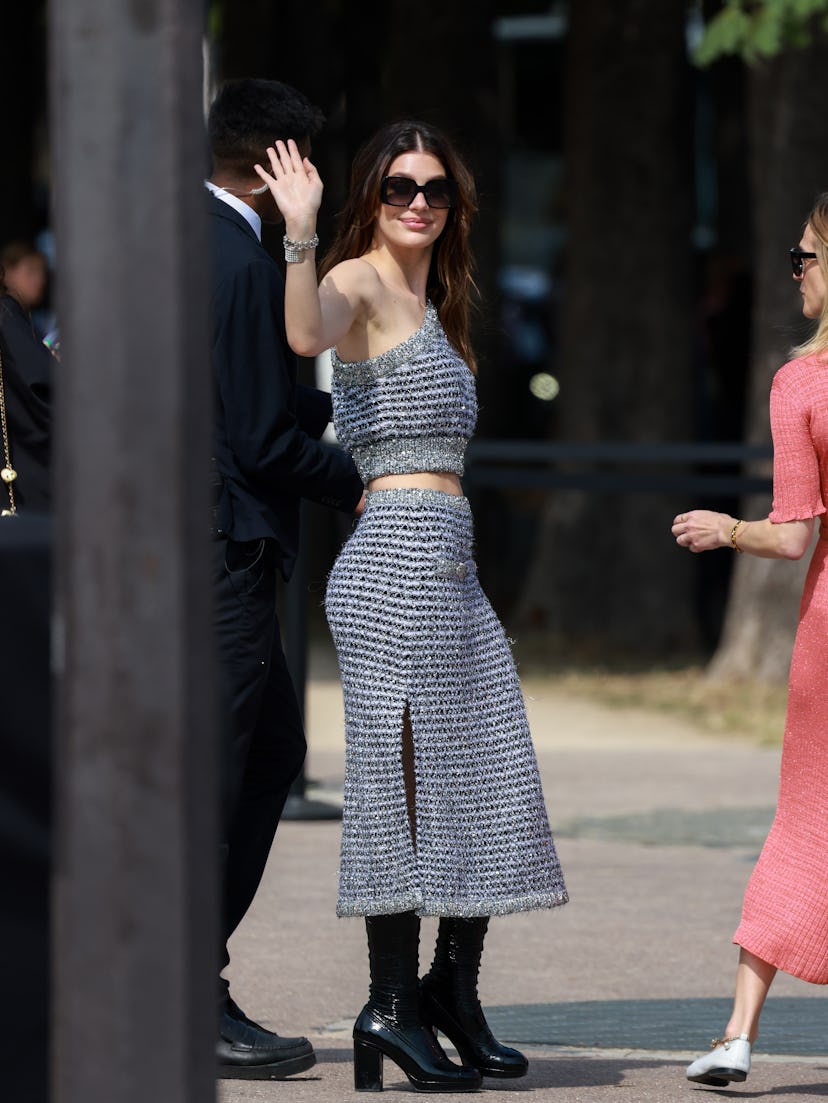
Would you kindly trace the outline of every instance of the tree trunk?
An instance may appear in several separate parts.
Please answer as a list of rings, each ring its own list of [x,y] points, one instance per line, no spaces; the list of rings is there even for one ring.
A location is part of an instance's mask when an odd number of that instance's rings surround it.
[[[747,439],[752,442],[769,442],[768,396],[774,372],[789,358],[789,349],[810,330],[800,314],[799,298],[791,281],[786,253],[799,239],[804,221],[817,194],[828,186],[828,154],[821,136],[828,107],[828,89],[824,77],[828,63],[828,43],[823,36],[807,50],[790,50],[750,71],[751,174],[754,199],[755,283],[752,367],[747,410]],[[787,676],[807,558],[798,564],[742,556],[736,564],[721,643],[708,670],[711,678],[759,677],[780,681]],[[771,500],[752,498],[742,505],[747,518],[767,516]]]
[[[562,438],[569,441],[679,441],[691,438],[690,261],[692,139],[683,6],[651,0],[581,0],[572,6],[568,51],[566,152],[568,249],[565,270],[558,422]],[[686,504],[675,496],[631,490],[613,494],[585,491],[556,491],[545,507],[531,571],[520,603],[519,620],[546,632],[572,655],[631,654],[648,656],[693,646],[696,620],[692,606],[692,561],[676,551],[668,530],[672,516]]]

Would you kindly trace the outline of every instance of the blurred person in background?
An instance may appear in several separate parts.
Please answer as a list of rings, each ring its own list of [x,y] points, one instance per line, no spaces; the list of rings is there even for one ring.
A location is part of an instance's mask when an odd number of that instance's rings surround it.
[[[819,530],[804,587],[790,671],[788,704],[775,820],[746,889],[741,922],[732,939],[740,948],[733,1008],[722,1038],[713,1040],[711,1051],[690,1064],[687,1079],[716,1087],[746,1080],[766,996],[778,969],[815,984],[828,984],[828,814],[828,698],[823,687],[828,650],[828,528],[825,519],[828,491],[828,191],[818,198],[806,223],[799,244],[789,251],[803,316],[816,322],[816,331],[775,374],[770,395],[770,418],[774,448],[773,505],[768,518],[748,521],[708,510],[692,510],[676,516],[671,529],[678,545],[695,553],[722,547],[765,558],[800,560],[810,547],[817,517]]]
[[[4,648],[0,671],[0,729],[3,753],[0,775],[0,882],[7,887],[0,910],[0,939],[5,1015],[0,1014],[0,1031],[16,1057],[4,1067],[3,1098],[45,1103],[48,1094],[50,926],[49,919],[49,882],[51,859],[50,647],[51,600],[50,572],[50,510],[51,376],[54,359],[32,329],[31,320],[16,298],[6,293],[0,269],[0,621]]]
[[[34,328],[39,337],[43,337],[53,324],[51,317],[45,309],[45,304],[48,285],[49,273],[47,257],[35,246],[25,241],[19,240],[7,243],[0,251],[0,261],[5,273],[6,292],[16,299],[25,312],[32,316]]]
[[[0,352],[3,389],[4,439],[3,475],[0,487],[0,509],[10,511],[47,512],[50,506],[51,496],[50,472],[52,371],[56,360],[34,330],[30,316],[17,297],[5,286],[3,272],[0,268]]]

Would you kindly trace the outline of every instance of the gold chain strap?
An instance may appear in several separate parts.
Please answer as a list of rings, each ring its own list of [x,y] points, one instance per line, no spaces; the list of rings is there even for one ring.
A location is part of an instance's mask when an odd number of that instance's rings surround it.
[[[6,413],[5,392],[2,365],[2,357],[0,357],[0,429],[2,433],[4,466],[0,472],[0,479],[7,487],[9,498],[9,508],[0,511],[0,517],[16,516],[16,509],[13,484],[17,477],[17,473],[12,466],[11,462],[10,443]]]

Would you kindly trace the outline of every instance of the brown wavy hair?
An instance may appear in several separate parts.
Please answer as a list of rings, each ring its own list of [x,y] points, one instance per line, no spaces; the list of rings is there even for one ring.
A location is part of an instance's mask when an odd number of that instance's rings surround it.
[[[810,227],[816,239],[815,249],[817,262],[822,273],[826,288],[828,290],[828,192],[824,192],[818,196],[805,225]],[[811,338],[793,349],[792,353],[799,356],[828,353],[828,293],[826,293],[816,331]]]
[[[446,135],[430,124],[410,120],[387,124],[360,148],[353,162],[349,197],[339,217],[337,237],[320,265],[320,279],[338,263],[363,256],[371,249],[380,202],[380,184],[396,157],[414,151],[432,154],[441,162],[448,178],[457,183],[457,200],[449,212],[444,230],[434,245],[427,281],[427,295],[437,310],[448,340],[474,371],[476,367],[470,337],[470,298],[477,290],[473,275],[473,262],[469,242],[471,223],[477,208],[475,183],[472,176]]]

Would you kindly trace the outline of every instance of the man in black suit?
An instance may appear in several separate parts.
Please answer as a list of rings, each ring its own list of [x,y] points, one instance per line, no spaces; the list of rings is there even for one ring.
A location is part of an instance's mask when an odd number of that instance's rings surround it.
[[[289,578],[297,555],[300,498],[304,497],[351,513],[358,509],[363,489],[353,464],[342,450],[319,442],[331,414],[330,396],[296,384],[297,362],[287,343],[284,322],[284,285],[280,269],[260,244],[261,222],[281,219],[271,196],[253,169],[254,163],[267,163],[266,147],[292,136],[305,151],[323,121],[321,113],[293,88],[275,81],[244,79],[225,83],[212,106],[207,126],[214,167],[207,183],[212,257],[211,336],[214,383],[214,478],[216,486],[214,526],[214,600],[225,723],[223,809],[224,898],[222,967],[229,962],[225,943],[244,916],[257,890],[290,785],[301,769],[306,749],[302,719],[283,654],[276,612],[276,574]],[[280,1079],[313,1066],[316,1057],[307,1038],[283,1038],[247,1018],[229,996],[227,981],[219,977],[219,1034],[217,1052],[221,1074]]]

